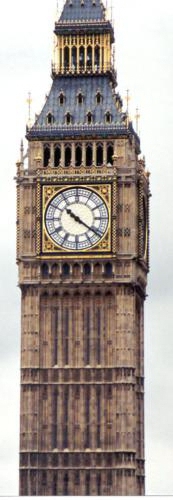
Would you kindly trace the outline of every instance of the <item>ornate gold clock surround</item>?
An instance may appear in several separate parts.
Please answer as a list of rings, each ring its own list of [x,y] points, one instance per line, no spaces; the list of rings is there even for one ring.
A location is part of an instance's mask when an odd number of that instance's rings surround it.
[[[72,185],[71,181],[69,184],[64,183],[58,184],[52,184],[50,183],[42,186],[42,205],[41,209],[42,213],[41,244],[41,254],[51,258],[51,257],[62,258],[62,254],[74,258],[75,253],[79,258],[85,255],[90,256],[98,256],[98,254],[104,256],[104,255],[112,252],[112,233],[111,229],[112,225],[111,223],[112,219],[112,187],[111,183],[100,183],[96,184],[92,183],[79,184],[74,182]],[[45,213],[48,205],[53,198],[60,193],[65,189],[69,189],[75,187],[89,189],[98,194],[106,205],[109,215],[109,219],[107,231],[96,245],[89,249],[84,249],[79,251],[74,251],[62,248],[53,242],[46,230],[45,223]]]

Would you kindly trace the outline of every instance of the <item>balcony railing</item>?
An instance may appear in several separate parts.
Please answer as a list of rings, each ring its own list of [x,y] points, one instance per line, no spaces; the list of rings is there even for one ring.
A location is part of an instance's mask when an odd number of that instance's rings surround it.
[[[64,74],[62,75],[89,74],[102,74],[104,73],[111,72],[114,76],[116,79],[116,72],[114,67],[112,63],[105,64],[101,66],[96,64],[95,65],[89,64],[82,65],[78,64],[74,65],[74,64],[70,65],[66,64],[60,66],[59,64],[53,63],[52,64],[52,74],[53,76],[60,75]]]

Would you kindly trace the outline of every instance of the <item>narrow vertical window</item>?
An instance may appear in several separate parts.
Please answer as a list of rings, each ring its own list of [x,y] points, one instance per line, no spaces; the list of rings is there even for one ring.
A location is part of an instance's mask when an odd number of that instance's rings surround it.
[[[65,490],[63,492],[64,496],[68,496],[68,485],[69,479],[68,478],[68,474],[66,473],[64,477],[64,486],[63,490]]]
[[[104,46],[102,49],[102,67],[104,71]]]
[[[53,397],[52,402],[52,448],[55,449],[57,448],[57,395],[57,388],[56,388],[53,390],[52,399]]]
[[[109,145],[107,149],[107,163],[112,165],[113,164],[113,160],[114,150],[112,145]]]
[[[97,69],[98,71],[100,64],[100,49],[98,45],[96,48],[95,46],[95,69]]]
[[[92,68],[92,48],[90,45],[87,49],[87,67],[88,69]]]
[[[76,47],[72,47],[72,70],[75,70],[77,67],[77,49]]]
[[[85,411],[86,429],[86,435],[85,448],[89,449],[90,447],[90,387],[86,387],[86,394],[85,407]]]
[[[49,146],[45,146],[44,151],[44,168],[46,168],[48,166],[50,158],[50,148]]]
[[[59,96],[59,102],[60,106],[64,106],[63,105],[65,101],[65,98],[63,93],[61,92]]]
[[[108,263],[105,264],[105,273],[107,277],[112,277],[113,267],[112,269],[112,264],[108,262]]]
[[[80,167],[82,162],[82,150],[81,146],[77,146],[76,149],[76,155],[75,162],[77,167]]]
[[[93,120],[93,116],[91,112],[90,111],[87,115],[87,120],[88,124],[92,124]]]
[[[97,166],[102,166],[103,164],[103,147],[101,144],[97,146],[97,150],[96,159]]]
[[[112,485],[112,470],[110,470],[109,472],[108,470],[107,483],[110,488]]]
[[[58,319],[59,313],[58,308],[53,308],[52,313],[52,326],[53,346],[53,366],[54,366],[58,364]]]
[[[53,480],[53,486],[52,491],[53,489],[52,494],[53,496],[57,496],[57,473],[54,473]]]
[[[65,150],[65,167],[66,167],[70,166],[71,160],[71,147],[69,146],[67,146]]]
[[[91,265],[88,263],[87,262],[84,266],[84,275],[86,276],[90,276],[91,274]]]
[[[83,104],[84,98],[82,93],[79,93],[77,97],[78,101],[78,104],[81,105]]]
[[[110,112],[108,112],[110,111],[106,112],[105,119],[107,124],[110,124],[112,121],[112,116]]]
[[[85,50],[83,46],[81,46],[79,50],[79,63],[80,69],[84,69],[85,63]]]
[[[54,115],[53,117],[52,113],[48,113],[47,118],[47,123],[48,125],[52,125],[54,122]]]
[[[47,486],[47,473],[48,472],[44,471],[42,473],[42,478],[41,482],[42,486],[42,494],[45,495]]]
[[[69,312],[68,308],[65,308],[64,315],[64,364],[67,365],[68,365],[69,361]]]
[[[63,276],[64,276],[68,277],[70,273],[70,267],[68,263],[64,263],[62,267],[62,272]]]
[[[86,477],[86,496],[90,496],[90,474],[91,473],[87,472]]]
[[[90,363],[90,309],[91,308],[87,307],[85,313],[85,365],[89,365]]]
[[[80,486],[80,473],[78,470],[75,474],[75,484],[76,486]]]
[[[100,365],[101,363],[101,311],[99,306],[96,311],[96,323],[97,339],[96,354],[97,360],[97,364]]]
[[[61,159],[61,150],[59,146],[58,145],[55,149],[54,154],[54,166],[57,167],[58,167]]]
[[[72,117],[70,113],[67,113],[66,116],[66,124],[69,125],[72,123]]]
[[[93,153],[92,146],[90,145],[88,145],[86,149],[86,166],[88,166],[88,167],[92,166],[93,158]]]
[[[69,68],[69,47],[65,47],[64,52],[64,66],[65,70],[68,70]]]
[[[68,387],[65,387],[64,389],[64,393],[63,410],[63,430],[64,428],[63,437],[63,448],[66,449],[68,448],[68,399],[69,395],[68,391]]]
[[[101,387],[97,387],[96,397],[97,413],[97,448],[100,448],[101,446]]]
[[[60,57],[60,71],[62,68],[62,51],[61,47],[59,51]]]
[[[97,104],[101,104],[103,99],[103,98],[100,92],[98,91],[96,95],[96,102]]]
[[[47,264],[45,262],[41,267],[41,274],[43,278],[48,278],[49,276],[49,269]]]
[[[101,475],[99,472],[97,475],[97,495],[100,496],[101,494]]]

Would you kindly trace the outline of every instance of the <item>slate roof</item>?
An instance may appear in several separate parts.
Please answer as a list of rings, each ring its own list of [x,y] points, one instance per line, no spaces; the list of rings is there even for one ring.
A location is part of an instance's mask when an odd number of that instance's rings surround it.
[[[72,125],[83,125],[87,123],[87,113],[90,112],[93,114],[93,122],[99,124],[105,124],[105,116],[106,112],[110,112],[112,116],[112,123],[122,122],[122,114],[117,111],[115,104],[114,89],[112,89],[112,85],[108,75],[94,77],[90,76],[73,77],[69,76],[59,76],[53,80],[53,84],[43,109],[35,125],[38,126],[44,126],[47,122],[47,116],[50,112],[54,118],[54,125],[60,126],[66,123],[65,117],[66,113],[70,113],[72,117]],[[101,92],[102,100],[101,104],[97,104],[96,99],[97,92]],[[64,96],[64,104],[60,106],[59,97],[62,92]],[[78,104],[78,94],[82,93],[83,99],[83,104]]]
[[[26,131],[28,140],[41,139],[63,139],[67,137],[89,137],[87,136],[107,137],[134,134],[139,144],[139,139],[131,125],[127,128],[125,121],[126,115],[117,110],[115,103],[115,90],[112,85],[109,75],[104,75],[96,76],[87,75],[78,77],[64,76],[59,76],[54,79],[51,89],[44,106],[34,125]],[[105,114],[110,111],[112,119],[110,123],[106,123]],[[72,120],[71,124],[67,126],[66,119],[67,112],[71,114]],[[90,111],[93,116],[92,124],[88,124],[87,115]],[[98,91],[102,97],[102,103],[97,104],[96,97]],[[80,92],[83,96],[83,104],[78,104],[78,96]],[[53,123],[49,124],[47,119],[50,112],[53,116]],[[64,104],[60,105],[59,97],[62,92],[64,96]]]
[[[105,8],[101,0],[95,0],[95,2],[92,1],[94,0],[83,0],[83,2],[80,1],[82,0],[66,0],[62,13],[60,17],[59,22],[85,21],[104,21],[105,19]]]

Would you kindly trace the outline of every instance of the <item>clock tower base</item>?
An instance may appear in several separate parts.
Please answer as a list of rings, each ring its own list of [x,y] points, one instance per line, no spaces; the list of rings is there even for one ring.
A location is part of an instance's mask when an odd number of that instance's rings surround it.
[[[61,495],[80,496],[91,495],[144,495],[144,450],[143,419],[144,412],[143,347],[143,298],[133,284],[114,283],[118,265],[113,264],[111,276],[107,262],[93,264],[93,269],[90,276],[83,274],[85,263],[76,263],[71,264],[69,276],[52,276],[55,272],[54,266],[50,267],[50,275],[43,277],[39,286],[27,285],[23,287],[22,312],[23,337],[22,350],[22,371],[20,483],[20,495],[24,496]],[[35,339],[28,358],[28,346],[33,335]],[[130,263],[126,261],[126,269],[130,270]]]

